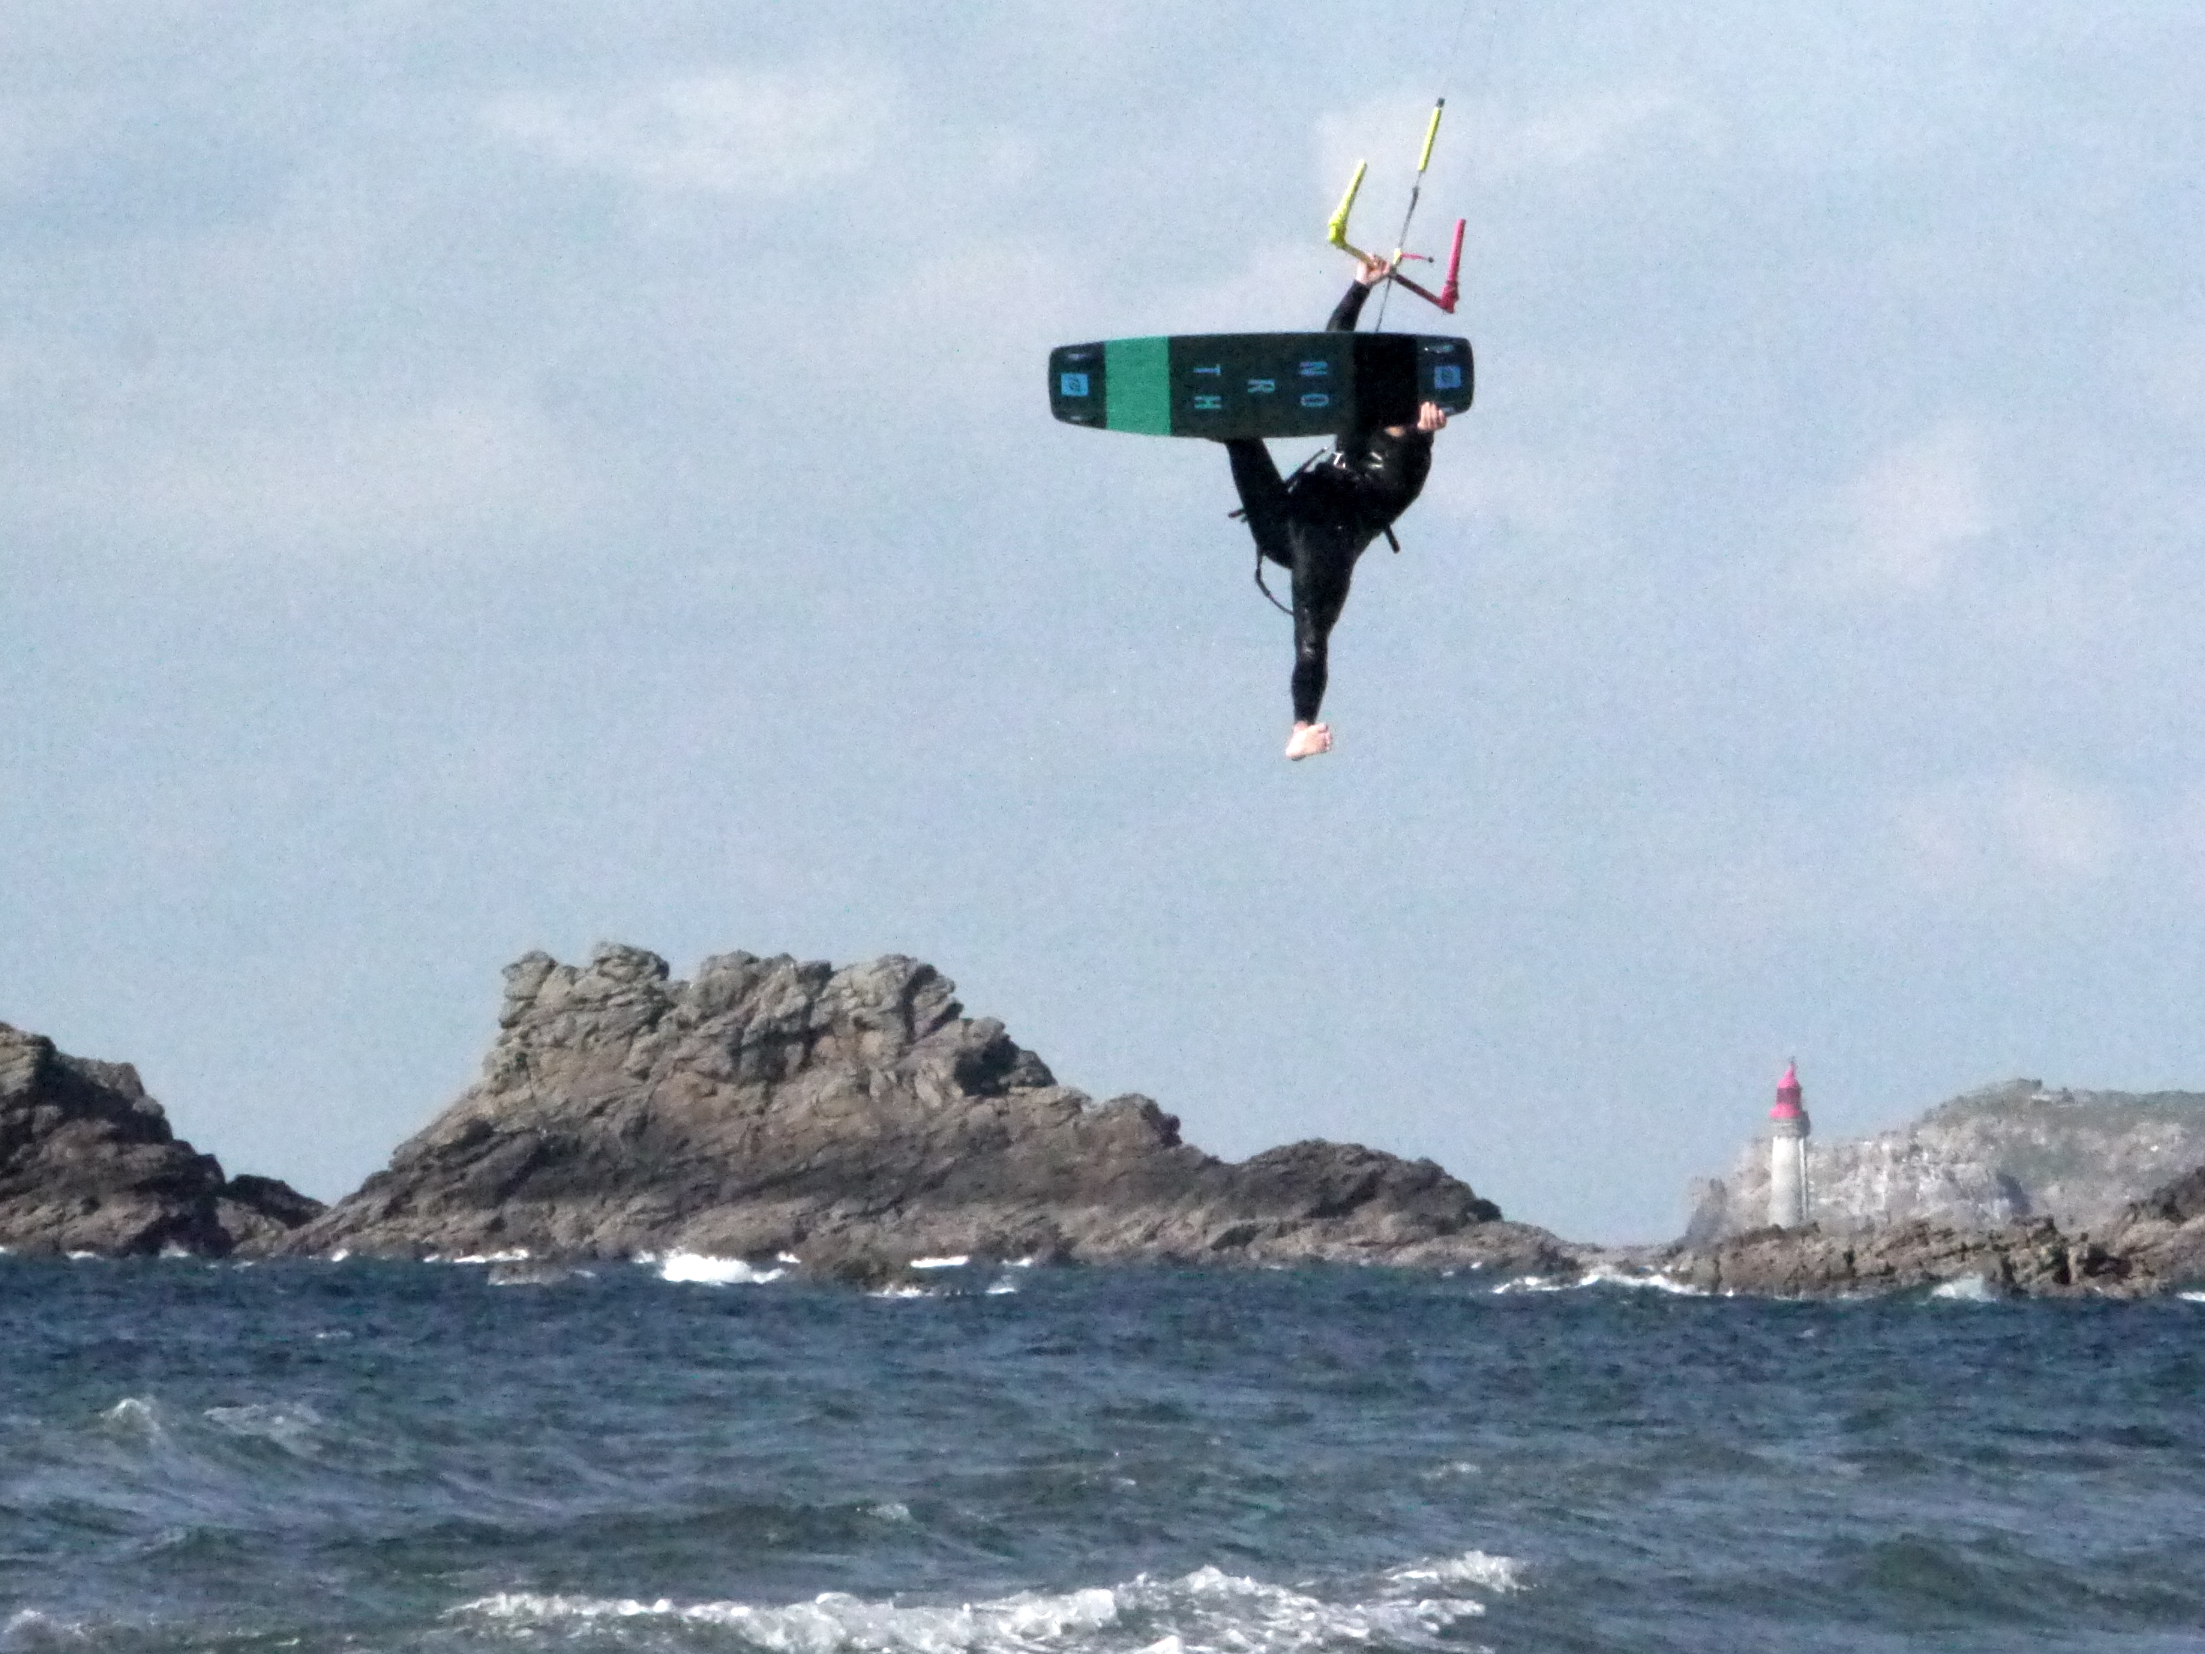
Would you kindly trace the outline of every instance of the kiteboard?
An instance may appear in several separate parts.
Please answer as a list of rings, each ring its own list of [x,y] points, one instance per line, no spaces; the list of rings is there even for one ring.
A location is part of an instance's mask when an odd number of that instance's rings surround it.
[[[1414,424],[1427,400],[1453,415],[1471,407],[1475,368],[1470,343],[1459,337],[1332,331],[1135,338],[1060,346],[1049,355],[1050,410],[1058,421],[1097,428],[1160,435],[1225,439],[1338,435],[1374,425]]]

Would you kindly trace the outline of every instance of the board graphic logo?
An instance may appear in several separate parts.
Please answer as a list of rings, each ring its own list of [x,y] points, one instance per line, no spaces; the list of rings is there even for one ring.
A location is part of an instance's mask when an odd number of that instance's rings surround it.
[[[1276,391],[1276,380],[1269,378],[1250,378],[1247,383],[1248,394],[1269,394]]]
[[[1313,392],[1302,395],[1299,400],[1302,408],[1319,409],[1329,406],[1331,399],[1329,394]]]
[[[1300,377],[1311,378],[1329,377],[1330,363],[1324,360],[1306,360],[1299,364]]]
[[[1221,395],[1209,394],[1198,394],[1193,397],[1193,409],[1198,412],[1214,412],[1222,410],[1223,399]]]
[[[1437,364],[1433,370],[1433,383],[1435,390],[1459,390],[1462,384],[1462,370],[1459,364]]]
[[[1083,372],[1065,372],[1060,374],[1060,395],[1069,398],[1086,398],[1090,393],[1089,375]]]

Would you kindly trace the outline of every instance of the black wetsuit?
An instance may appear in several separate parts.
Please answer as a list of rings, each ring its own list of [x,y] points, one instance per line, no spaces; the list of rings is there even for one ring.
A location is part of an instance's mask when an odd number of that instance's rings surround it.
[[[1226,441],[1233,477],[1260,555],[1291,569],[1296,652],[1291,682],[1295,722],[1315,723],[1326,685],[1328,638],[1346,602],[1356,559],[1417,498],[1429,471],[1432,434],[1412,428],[1399,437],[1380,427],[1366,427],[1342,435],[1325,458],[1283,482],[1263,440],[1248,438]],[[1371,289],[1356,282],[1326,323],[1326,331],[1352,331]]]

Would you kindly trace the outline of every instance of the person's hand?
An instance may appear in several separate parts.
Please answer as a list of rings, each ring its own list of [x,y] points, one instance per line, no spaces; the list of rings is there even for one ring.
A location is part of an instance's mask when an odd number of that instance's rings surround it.
[[[1354,278],[1357,283],[1366,287],[1371,287],[1388,276],[1392,269],[1391,262],[1383,257],[1364,255]]]
[[[1427,401],[1421,405],[1417,426],[1418,430],[1428,433],[1434,433],[1444,428],[1448,422],[1448,414],[1435,403]]]

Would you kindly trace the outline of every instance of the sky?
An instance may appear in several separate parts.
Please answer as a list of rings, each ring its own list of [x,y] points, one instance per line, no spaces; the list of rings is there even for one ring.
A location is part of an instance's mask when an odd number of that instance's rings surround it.
[[[0,0],[0,1019],[139,1072],[199,1148],[332,1199],[470,1084],[494,1032],[502,966],[534,948],[579,963],[603,940],[652,948],[682,977],[712,952],[927,959],[1081,1090],[1150,1094],[1225,1157],[1317,1135],[1436,1159],[1515,1216],[1586,1240],[1660,1240],[1755,1130],[1794,1055],[1821,1135],[1881,1130],[1956,1092],[2017,1075],[2100,1089],[2205,1088],[2205,651],[2205,11],[2191,6],[1401,0],[1374,7],[966,0],[954,6]],[[1433,97],[1449,100],[1411,245],[1467,220],[1462,307],[1450,318],[1396,294],[1385,324],[1472,338],[1478,402],[1440,437],[1425,496],[1363,563],[1332,649],[1331,756],[1286,764],[1288,622],[1263,602],[1217,448],[1053,424],[1044,375],[1051,345],[1127,335],[1316,328],[1349,274],[1322,232],[1357,158],[1372,163],[1355,226],[1390,244]]]

